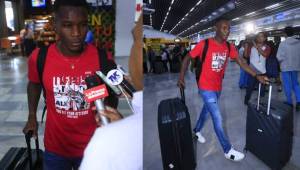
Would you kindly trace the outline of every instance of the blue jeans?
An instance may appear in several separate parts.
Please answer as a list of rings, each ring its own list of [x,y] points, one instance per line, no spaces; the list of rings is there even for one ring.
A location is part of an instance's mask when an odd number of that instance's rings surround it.
[[[248,73],[241,68],[240,69],[240,73],[239,86],[240,88],[244,88],[247,87],[248,83]]]
[[[292,90],[294,91],[296,98],[297,103],[300,103],[300,88],[298,80],[298,71],[285,71],[287,72],[282,72],[283,88],[287,99],[287,103],[292,105],[293,104],[292,99]]]
[[[209,113],[211,115],[214,127],[215,132],[221,145],[223,149],[224,153],[229,153],[227,152],[231,149],[231,145],[229,141],[227,136],[225,135],[222,124],[222,118],[218,103],[218,100],[220,96],[220,92],[208,91],[199,89],[199,93],[201,96],[203,100],[204,104],[198,120],[196,126],[194,130],[195,133],[200,132],[203,127],[206,120],[207,120],[208,114]]]
[[[79,168],[82,158],[68,158],[61,156],[57,155],[57,154],[46,151],[44,153],[44,160],[43,169],[46,170],[72,170],[72,169],[76,170]]]

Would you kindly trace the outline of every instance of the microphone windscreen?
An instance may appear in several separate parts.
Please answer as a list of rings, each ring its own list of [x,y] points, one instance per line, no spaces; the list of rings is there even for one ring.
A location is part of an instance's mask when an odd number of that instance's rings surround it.
[[[93,76],[89,76],[85,78],[85,83],[86,81],[87,87],[88,89],[94,87],[95,87],[99,85],[100,85],[101,82],[100,81],[96,75],[91,75]]]

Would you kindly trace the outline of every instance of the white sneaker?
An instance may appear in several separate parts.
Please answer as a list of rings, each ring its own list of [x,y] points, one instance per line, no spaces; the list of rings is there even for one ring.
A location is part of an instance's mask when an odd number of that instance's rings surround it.
[[[226,158],[233,161],[242,161],[240,160],[244,159],[245,155],[244,154],[240,152],[235,150],[236,149],[231,148],[228,153],[225,153],[225,158]]]
[[[200,132],[197,132],[195,135],[197,136],[197,140],[201,143],[205,143],[206,140],[205,139]]]

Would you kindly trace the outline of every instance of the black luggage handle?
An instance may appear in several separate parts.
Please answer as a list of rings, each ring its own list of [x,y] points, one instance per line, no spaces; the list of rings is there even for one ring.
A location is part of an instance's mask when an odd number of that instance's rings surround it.
[[[178,88],[180,89],[181,100],[182,100],[185,105],[185,95],[184,88],[180,88],[182,87]]]
[[[33,131],[31,130],[29,131],[25,134],[25,138],[27,147],[28,156],[30,169],[33,169],[33,165],[32,154],[31,144],[30,141],[33,136]],[[36,149],[37,155],[37,159],[39,159],[40,158],[39,153],[39,145],[38,134],[35,140]]]

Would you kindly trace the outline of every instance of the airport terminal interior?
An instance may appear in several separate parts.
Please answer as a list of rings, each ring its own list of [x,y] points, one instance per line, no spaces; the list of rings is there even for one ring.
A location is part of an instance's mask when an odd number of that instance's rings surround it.
[[[214,22],[220,18],[225,18],[231,22],[230,34],[227,40],[238,50],[243,46],[241,42],[253,42],[258,33],[263,32],[272,50],[276,51],[279,45],[288,38],[284,29],[291,26],[295,32],[294,39],[300,39],[300,0],[142,0],[87,0],[91,8],[89,12],[89,25],[94,37],[93,44],[106,50],[114,56],[116,63],[121,65],[128,71],[128,59],[131,46],[133,41],[131,31],[134,25],[134,18],[135,12],[140,12],[141,6],[143,11],[143,70],[144,74],[143,107],[143,170],[164,170],[158,126],[158,106],[162,100],[180,97],[180,93],[177,83],[182,62],[185,56],[201,41],[215,36]],[[53,27],[52,5],[56,0],[45,0],[41,1],[29,0],[0,0],[0,120],[0,161],[11,147],[26,147],[25,139],[22,130],[27,120],[28,114],[27,97],[28,67],[27,62],[32,50],[37,47],[49,46],[59,40]],[[247,85],[247,76],[234,61],[228,59],[220,98],[218,102],[221,111],[224,130],[234,148],[244,153],[245,157],[242,161],[234,162],[226,159],[215,132],[211,117],[209,115],[201,133],[206,139],[206,143],[199,143],[193,133],[194,150],[197,170],[267,170],[271,168],[251,152],[244,150],[246,142],[246,123],[248,106],[244,104]],[[191,126],[193,130],[203,105],[203,101],[198,92],[193,62],[188,67],[185,77],[185,100],[190,116]],[[282,170],[300,170],[300,112],[296,106],[295,95],[293,95],[293,129],[291,157]],[[272,66],[270,78],[277,82],[272,85],[272,99],[284,103],[286,99],[284,91],[278,62],[278,66]],[[40,148],[44,150],[43,140],[45,124],[41,120],[44,103],[42,96],[39,103],[37,117],[39,124],[38,134],[40,141]],[[126,100],[122,98],[117,109],[126,117],[133,114]],[[26,45],[21,38],[22,31],[26,26],[34,33]],[[256,86],[249,103],[255,103],[258,95],[258,90]],[[268,87],[265,96],[260,100],[267,101]],[[277,61],[275,52],[272,57]],[[298,70],[298,82],[300,79],[300,75]]]

